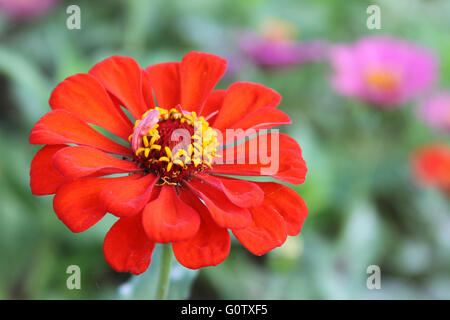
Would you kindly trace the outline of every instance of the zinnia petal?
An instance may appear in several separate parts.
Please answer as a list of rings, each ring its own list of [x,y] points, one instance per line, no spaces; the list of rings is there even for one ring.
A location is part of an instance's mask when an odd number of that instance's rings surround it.
[[[226,90],[220,89],[216,89],[218,90],[213,90],[209,96],[208,97],[205,103],[200,115],[204,116],[206,120],[210,123],[214,123],[215,120],[223,102],[225,96]]]
[[[173,186],[163,186],[158,197],[145,206],[143,213],[143,225],[146,232],[150,239],[160,243],[164,243],[187,240],[192,238],[197,233],[200,223],[200,218],[198,213],[179,198]]]
[[[97,78],[107,90],[121,101],[123,106],[129,110],[135,119],[140,119],[142,114],[150,108],[145,103],[142,92],[142,73],[143,71],[135,60],[128,57],[114,56],[104,60],[96,65],[88,72]]]
[[[248,114],[242,119],[238,121],[226,129],[240,129],[244,130],[253,129],[268,129],[277,126],[289,124],[292,123],[290,119],[283,111],[276,109],[272,107],[263,107]]]
[[[151,173],[138,179],[122,182],[112,183],[103,188],[100,197],[103,204],[107,211],[117,216],[122,217],[133,215],[141,211],[150,199],[152,193],[153,187],[159,178]]]
[[[124,173],[142,171],[135,162],[119,159],[94,148],[83,146],[74,146],[72,147],[66,148],[58,152],[54,155],[52,163],[54,167],[66,177],[77,178],[88,176],[101,176],[120,173]]]
[[[52,159],[55,153],[67,147],[66,145],[50,145],[44,147],[36,153],[31,163],[30,176],[30,184],[33,195],[45,195],[54,194],[61,185],[71,180],[63,175],[52,166]]]
[[[277,212],[284,218],[287,228],[287,232],[289,236],[295,236],[300,233],[304,221],[308,214],[308,209],[303,199],[292,189],[286,186],[277,183],[267,182],[257,182],[257,184],[264,192],[264,204],[268,205]]]
[[[122,272],[128,271],[136,275],[143,273],[149,267],[155,243],[147,238],[147,236],[142,227],[141,220],[141,213],[132,217],[120,218],[112,227],[107,234],[104,241],[103,248],[105,258],[109,265],[117,271]]]
[[[186,183],[196,195],[202,199],[215,222],[221,227],[233,229],[245,228],[251,224],[251,214],[247,209],[239,207],[232,203],[223,192],[218,192],[217,189],[204,182],[195,179]]]
[[[274,133],[271,133],[251,138],[243,144],[238,145],[233,148],[228,148],[223,151],[222,158],[219,158],[213,166],[211,173],[216,173],[234,175],[261,176],[269,176],[289,183],[300,184],[304,182],[306,177],[307,169],[305,162],[302,156],[301,148],[295,140],[284,134]],[[271,139],[279,139],[279,142],[273,141]],[[229,150],[233,152],[228,154]]]
[[[275,91],[269,88],[259,84],[247,82],[237,82],[229,86],[227,91],[221,108],[215,122],[213,123],[213,127],[220,130],[224,130],[233,126],[237,122],[244,118],[249,113],[264,107],[277,107],[281,100],[281,96]]]
[[[53,201],[53,207],[59,219],[73,232],[82,232],[89,228],[100,220],[106,213],[106,212],[100,200],[100,192],[105,186],[113,182],[124,181],[135,178],[132,175],[127,177],[111,178],[83,178],[69,182],[61,186],[57,191]]]
[[[232,230],[237,239],[251,252],[256,255],[261,255],[283,244],[287,238],[286,227],[284,220],[274,209],[266,205],[262,205],[255,208],[251,208],[250,210],[253,220],[251,226],[240,230]]]
[[[198,212],[201,218],[201,223],[198,231],[194,237],[187,241],[173,243],[173,249],[176,259],[184,266],[191,269],[196,269],[204,267],[217,265],[224,261],[228,255],[230,248],[230,237],[228,231],[224,228],[219,227],[212,219],[207,208],[203,205],[199,199],[188,190],[182,190],[180,194],[181,199]]]
[[[49,102],[50,106],[54,109],[64,109],[76,115],[81,119],[85,121],[99,126],[113,133],[126,140],[132,132],[132,123],[121,110],[115,107],[108,94],[101,84],[92,75],[86,74],[77,74],[67,78],[54,89],[51,95]]]
[[[161,63],[150,66],[146,69],[150,76],[153,88],[158,106],[162,108],[169,109],[174,107],[180,103],[180,62],[169,62],[167,63]]]
[[[123,155],[131,155],[130,149],[111,140],[102,135],[80,119],[79,118],[64,110],[55,110],[48,113],[41,118],[32,129],[29,140],[30,144],[47,144],[51,145],[58,144],[65,144],[67,143],[91,146],[107,152]]]
[[[230,201],[237,206],[245,208],[257,206],[261,204],[264,198],[264,193],[261,188],[253,182],[242,180],[227,178],[226,177],[214,176],[206,174],[197,174],[196,177],[204,181],[213,186],[225,194]]]
[[[225,72],[227,65],[227,61],[220,57],[212,54],[197,52],[190,52],[183,57],[181,64],[181,103],[183,110],[190,111],[196,111],[199,115],[208,96]]]
[[[147,109],[151,109],[155,107],[155,100],[153,95],[152,84],[151,79],[149,73],[145,70],[143,68],[142,73],[142,93],[145,104],[147,107]]]

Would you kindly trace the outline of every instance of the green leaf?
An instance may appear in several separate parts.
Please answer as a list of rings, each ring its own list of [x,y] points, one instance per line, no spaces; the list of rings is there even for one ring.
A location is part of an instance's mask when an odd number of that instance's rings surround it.
[[[50,91],[50,86],[48,82],[37,67],[24,56],[17,52],[13,52],[4,47],[0,47],[0,72],[6,75],[13,83],[16,86],[14,91],[16,98],[19,102],[18,104],[21,109],[23,115],[28,122],[31,123],[35,121],[41,116],[47,105],[48,94]]]

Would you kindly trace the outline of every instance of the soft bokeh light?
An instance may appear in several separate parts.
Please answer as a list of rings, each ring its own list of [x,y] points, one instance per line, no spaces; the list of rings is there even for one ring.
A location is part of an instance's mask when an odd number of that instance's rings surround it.
[[[41,15],[48,11],[52,6],[56,4],[59,0],[0,0],[0,12],[4,12],[5,14],[14,18],[21,19],[26,19]]]
[[[439,92],[428,99],[421,107],[420,111],[420,115],[424,122],[428,124],[432,128],[449,133],[450,133],[450,92]]]

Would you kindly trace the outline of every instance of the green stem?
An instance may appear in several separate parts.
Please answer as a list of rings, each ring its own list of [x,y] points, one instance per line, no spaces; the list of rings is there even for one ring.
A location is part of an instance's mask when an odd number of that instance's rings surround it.
[[[158,285],[156,297],[157,300],[163,300],[167,299],[168,292],[170,281],[170,273],[172,261],[172,252],[171,243],[162,245],[162,254],[161,259]]]

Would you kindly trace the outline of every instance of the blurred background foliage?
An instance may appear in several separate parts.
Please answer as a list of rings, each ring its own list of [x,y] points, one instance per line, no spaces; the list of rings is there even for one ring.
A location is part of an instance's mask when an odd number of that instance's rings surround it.
[[[369,108],[364,104],[337,96],[329,85],[330,67],[325,63],[315,63],[279,70],[261,69],[250,61],[241,60],[236,37],[242,29],[256,30],[263,20],[274,17],[288,21],[298,28],[301,39],[319,39],[332,43],[353,41],[364,35],[384,34],[407,39],[431,49],[440,60],[441,83],[443,87],[450,85],[450,2],[446,0],[346,1],[282,0],[210,0],[169,1],[165,0],[59,1],[37,18],[16,19],[0,13],[0,299],[52,299],[153,298],[158,268],[158,251],[148,272],[139,277],[116,273],[105,262],[102,251],[103,238],[115,218],[108,216],[91,229],[81,234],[73,234],[58,220],[52,209],[52,197],[33,197],[29,188],[29,163],[39,147],[28,145],[28,134],[33,124],[49,110],[48,98],[55,85],[71,74],[85,72],[102,59],[115,54],[134,57],[143,67],[158,62],[179,60],[189,50],[206,51],[227,57],[235,67],[218,86],[224,88],[233,81],[254,81],[273,88],[283,95],[281,107],[292,119],[294,123],[283,129],[301,144],[309,169],[306,183],[296,188],[308,204],[309,214],[300,236],[289,238],[285,245],[261,257],[254,257],[234,240],[229,258],[219,266],[195,271],[187,270],[176,264],[173,270],[171,298],[268,299],[381,299],[450,298],[450,219],[449,200],[437,191],[416,186],[410,175],[409,156],[416,147],[429,142],[448,141],[448,136],[434,132],[418,120],[416,103],[388,112]],[[382,30],[366,29],[366,7],[371,4],[379,4],[382,14]],[[73,264],[80,265],[82,272],[82,290],[66,289],[66,267]],[[368,290],[366,267],[379,264],[382,273],[381,290]],[[81,30],[68,30],[66,9],[72,3],[81,7]]]

